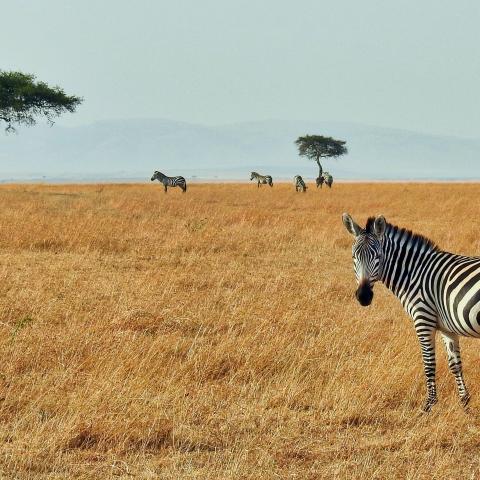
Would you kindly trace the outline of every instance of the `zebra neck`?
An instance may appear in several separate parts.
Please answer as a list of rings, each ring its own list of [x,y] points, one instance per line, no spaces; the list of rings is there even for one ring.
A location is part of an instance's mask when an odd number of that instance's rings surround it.
[[[402,297],[406,295],[418,286],[421,282],[420,280],[425,271],[425,267],[437,250],[437,247],[429,240],[419,235],[416,235],[409,231],[387,224],[382,246],[383,253],[384,257],[381,275],[381,281],[398,297],[403,301]]]

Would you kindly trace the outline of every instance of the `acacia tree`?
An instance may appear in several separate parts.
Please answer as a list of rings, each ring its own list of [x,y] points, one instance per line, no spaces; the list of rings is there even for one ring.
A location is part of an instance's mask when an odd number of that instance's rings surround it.
[[[35,125],[37,117],[45,117],[49,124],[53,124],[53,119],[67,111],[73,113],[78,105],[84,100],[80,97],[68,96],[59,86],[51,87],[44,82],[36,81],[35,75],[18,72],[0,71],[0,120],[6,123],[6,132],[15,131],[15,125],[25,125],[30,126]]]
[[[322,177],[323,169],[319,159],[323,158],[335,158],[348,153],[348,151],[345,145],[347,141],[337,140],[331,137],[327,137],[318,135],[304,135],[306,136],[300,136],[294,143],[298,146],[299,154],[300,156],[304,156],[310,159],[315,160],[319,167],[319,177]]]

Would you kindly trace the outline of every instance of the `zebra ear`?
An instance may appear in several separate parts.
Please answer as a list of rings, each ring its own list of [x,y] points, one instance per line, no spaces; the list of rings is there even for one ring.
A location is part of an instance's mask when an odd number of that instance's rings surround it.
[[[383,237],[386,227],[386,221],[384,216],[382,215],[378,215],[380,216],[377,216],[374,222],[374,230],[375,234],[379,237]]]
[[[342,220],[344,225],[349,233],[356,237],[360,233],[361,229],[359,226],[352,218],[348,213],[344,213],[342,216]]]

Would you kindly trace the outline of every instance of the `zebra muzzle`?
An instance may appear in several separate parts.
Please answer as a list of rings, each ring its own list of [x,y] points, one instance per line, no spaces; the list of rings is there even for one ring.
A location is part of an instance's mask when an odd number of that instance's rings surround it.
[[[373,291],[371,287],[368,283],[361,283],[356,291],[355,295],[360,305],[364,306],[368,306],[371,304],[373,297]]]

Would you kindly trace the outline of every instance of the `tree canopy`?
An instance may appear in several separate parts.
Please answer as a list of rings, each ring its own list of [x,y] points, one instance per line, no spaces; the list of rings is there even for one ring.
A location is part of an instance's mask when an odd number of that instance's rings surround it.
[[[51,87],[44,82],[36,81],[35,75],[11,71],[0,71],[0,120],[6,123],[6,131],[15,131],[15,125],[25,125],[30,126],[35,125],[37,117],[45,117],[48,123],[53,124],[53,119],[67,111],[73,113],[78,105],[84,100],[80,97],[67,95],[59,86]]]
[[[298,146],[299,154],[300,155],[316,161],[319,166],[321,175],[322,167],[320,163],[320,158],[338,157],[347,153],[348,151],[345,145],[347,141],[337,140],[331,137],[327,137],[319,135],[304,135],[306,136],[301,136],[294,142]]]

